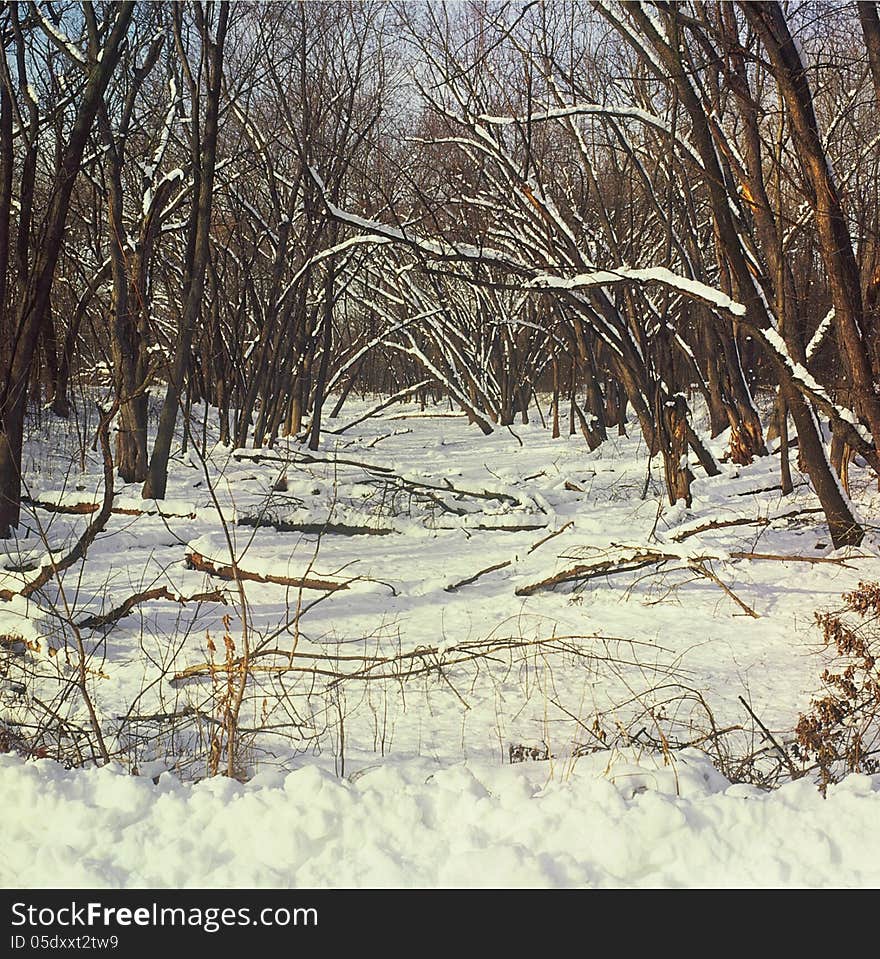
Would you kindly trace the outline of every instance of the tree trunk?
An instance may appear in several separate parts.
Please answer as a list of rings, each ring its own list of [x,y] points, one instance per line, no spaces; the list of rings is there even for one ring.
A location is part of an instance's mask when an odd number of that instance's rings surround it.
[[[856,520],[828,460],[815,415],[798,390],[784,385],[780,387],[785,402],[788,406],[797,429],[801,456],[827,520],[833,545],[838,548],[848,545],[860,545],[865,533]]]
[[[878,108],[880,110],[880,17],[878,13],[877,4],[872,0],[860,0],[856,4],[866,45]]]
[[[774,1],[740,4],[746,17],[761,38],[772,65],[774,74],[787,107],[792,126],[796,148],[809,188],[808,195],[813,208],[822,258],[831,290],[837,327],[857,410],[865,419],[876,441],[880,436],[880,400],[874,390],[873,375],[862,332],[864,322],[860,272],[853,250],[849,229],[819,130],[807,75],[796,44],[790,33],[780,5]]]
[[[172,442],[189,359],[194,328],[201,308],[209,255],[209,237],[216,157],[224,43],[230,8],[225,1],[220,5],[218,25],[214,41],[209,38],[207,24],[200,23],[207,64],[208,87],[204,136],[201,140],[199,157],[200,177],[195,224],[195,240],[191,273],[174,356],[146,480],[142,492],[144,499],[164,499],[166,490],[168,467]]]
[[[59,257],[73,186],[79,172],[83,153],[107,85],[119,59],[120,47],[127,32],[134,7],[134,2],[123,2],[115,8],[116,19],[107,41],[91,68],[67,143],[61,155],[40,246],[35,256],[13,320],[13,329],[0,330],[4,341],[14,343],[4,364],[2,384],[0,390],[0,538],[8,538],[19,521],[22,472],[21,454],[24,418],[32,362],[49,304],[56,265]]]
[[[335,269],[332,257],[328,262],[324,290],[324,303],[322,323],[322,353],[315,384],[314,405],[312,418],[310,426],[309,449],[315,451],[319,446],[322,413],[325,396],[324,395],[332,343],[333,302],[335,279]]]

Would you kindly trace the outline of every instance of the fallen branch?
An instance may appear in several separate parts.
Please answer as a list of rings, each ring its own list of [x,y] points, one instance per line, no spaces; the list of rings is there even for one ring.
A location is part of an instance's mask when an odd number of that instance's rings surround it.
[[[546,651],[570,654],[575,650],[566,640],[595,640],[597,636],[554,636],[543,639],[503,639],[461,644],[443,649],[431,646],[423,646],[416,649],[387,656],[365,654],[340,654],[312,653],[274,648],[254,651],[250,658],[252,671],[275,673],[299,672],[327,676],[337,681],[348,679],[372,680],[383,679],[399,679],[477,660],[489,659],[499,653],[538,647]],[[237,670],[241,665],[240,658],[228,662],[195,664],[175,673],[171,682],[177,682],[200,678]],[[255,661],[267,657],[279,657],[285,662],[269,665],[254,665]],[[350,662],[355,668],[347,671],[331,666]],[[598,659],[603,658],[592,652],[581,651],[583,655]],[[301,665],[305,660],[326,665]]]
[[[592,564],[581,564],[562,571],[539,582],[520,587],[514,593],[518,596],[529,596],[541,591],[551,589],[568,582],[577,582],[584,581],[604,575],[635,571],[644,567],[661,564],[670,560],[682,559],[678,556],[655,552],[638,552],[632,555],[615,560],[610,560]]]
[[[759,494],[760,493],[780,491],[782,490],[781,484],[775,484],[770,486],[756,489],[750,489],[734,493],[734,495],[739,497]],[[809,484],[805,482],[801,483],[796,483],[792,489],[796,489],[808,486]]]
[[[291,451],[290,456],[284,457],[259,451],[251,451],[241,450],[231,454],[236,461],[243,460],[258,463],[265,461],[288,465],[292,462],[298,462],[308,464],[323,464],[351,466],[362,469],[367,472],[373,472],[383,474],[393,474],[393,469],[377,464],[371,464],[358,461],[334,457],[330,458],[317,456],[297,450]]]
[[[294,588],[334,591],[348,588],[348,583],[316,579],[301,578],[259,573],[249,571],[229,565],[217,564],[195,551],[190,551],[185,554],[186,567],[229,581],[236,581],[243,580],[266,584],[273,584],[282,585]]]
[[[484,575],[508,567],[512,564],[512,560],[507,560],[502,562],[491,565],[464,579],[448,585],[444,588],[446,592],[454,592],[462,587],[473,583]]]
[[[674,542],[681,542],[690,537],[707,531],[744,525],[767,526],[777,521],[807,514],[814,514],[823,512],[822,508],[809,508],[793,511],[771,517],[741,518],[726,520],[716,520],[705,523],[699,526],[684,530],[672,537]]]
[[[566,531],[574,525],[574,521],[569,521],[562,526],[562,527],[539,540],[531,546],[527,552],[527,556],[548,542]]]
[[[770,731],[755,713],[744,698],[741,695],[737,697],[741,703],[760,728],[768,740],[780,755],[789,772],[793,779],[799,778],[802,774],[797,769],[788,754],[777,741]]]
[[[292,462],[310,464],[325,464],[337,466],[349,466],[361,469],[369,474],[376,474],[385,481],[394,483],[403,489],[426,490],[451,494],[457,497],[503,502],[516,506],[522,505],[521,501],[510,494],[489,490],[478,491],[457,488],[447,480],[444,485],[431,484],[396,474],[389,467],[336,457],[319,457],[299,451],[293,451],[290,458],[258,452],[253,453],[242,450],[233,454],[233,459],[257,462],[265,461],[288,465]]]
[[[471,576],[445,587],[445,592],[453,592],[464,586],[471,584],[484,575],[511,566],[514,560],[507,560],[485,568]],[[549,541],[573,526],[573,521],[569,521],[559,529],[542,538],[531,546],[527,552],[527,556]]]
[[[277,520],[261,517],[246,516],[238,519],[238,525],[259,528],[269,527],[281,532],[294,532],[306,534],[312,534],[358,536],[363,535],[382,536],[394,534],[395,529],[350,525],[338,523],[300,523]]]
[[[453,486],[450,482],[446,481],[444,486],[426,483],[394,474],[393,478],[403,489],[421,489],[451,494],[458,498],[468,498],[491,501],[504,502],[516,506],[522,505],[520,500],[510,494],[488,490],[479,491],[462,489]]]
[[[167,587],[162,586],[137,593],[127,598],[123,603],[104,614],[87,616],[76,624],[78,628],[99,628],[116,622],[127,615],[138,605],[151,600],[164,599],[184,605],[191,602],[215,602],[226,604],[225,594],[220,590],[199,593],[189,597],[174,594]]]
[[[855,569],[847,560],[852,559],[866,559],[877,558],[866,554],[858,554],[847,558],[827,557],[813,557],[797,555],[748,552],[735,551],[728,554],[731,559],[741,559],[759,561],[793,562],[815,564],[830,564]]]
[[[696,562],[690,565],[694,571],[708,579],[721,589],[731,599],[749,616],[756,619],[761,617],[757,612],[743,601],[703,562]]]
[[[380,442],[384,441],[384,440],[396,435],[404,435],[413,431],[405,429],[403,430],[397,430],[375,437],[370,443],[366,444],[365,448],[368,449],[374,448]]]
[[[416,418],[423,419],[461,419],[466,417],[466,413],[453,411],[451,412],[432,412],[428,413],[419,411],[417,412],[402,412],[390,415],[385,418],[391,420],[412,419]]]
[[[525,596],[569,582],[584,581],[600,576],[634,571],[644,567],[679,560],[698,572],[703,571],[705,562],[736,560],[792,562],[815,564],[829,564],[855,569],[847,560],[875,558],[866,553],[846,558],[826,557],[813,557],[797,555],[735,551],[725,554],[689,556],[653,551],[637,551],[627,556],[591,564],[580,564],[560,572],[539,582],[518,588],[515,595]]]
[[[534,531],[541,530],[546,528],[546,524],[542,523],[533,524],[505,525],[494,525],[481,523],[472,525],[454,526],[451,527],[439,525],[435,528],[442,529],[462,529],[467,532],[474,531],[517,532]],[[464,513],[460,515],[468,515]]]
[[[25,505],[48,512],[71,515],[87,515],[100,511],[102,503],[82,502],[74,504],[60,504],[24,496],[21,501]],[[145,509],[122,507],[111,507],[111,514],[116,515],[145,516],[159,516],[170,519],[196,519],[196,512],[182,514],[171,513],[156,509]]]
[[[114,507],[111,512],[115,515],[136,516],[158,516],[167,519],[196,519],[198,515],[194,512],[181,514],[165,512],[161,510],[143,509],[123,507]]]

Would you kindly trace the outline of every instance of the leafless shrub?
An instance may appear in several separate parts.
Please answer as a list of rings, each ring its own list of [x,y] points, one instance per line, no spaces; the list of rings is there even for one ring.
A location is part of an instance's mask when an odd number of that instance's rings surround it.
[[[833,660],[821,673],[823,692],[813,699],[811,709],[800,717],[796,730],[798,756],[808,765],[812,763],[818,768],[823,793],[829,784],[852,772],[875,773],[880,769],[880,616],[880,582],[860,582],[857,589],[843,595],[844,607],[833,611],[816,613],[816,622],[822,631],[825,648],[832,650]]]

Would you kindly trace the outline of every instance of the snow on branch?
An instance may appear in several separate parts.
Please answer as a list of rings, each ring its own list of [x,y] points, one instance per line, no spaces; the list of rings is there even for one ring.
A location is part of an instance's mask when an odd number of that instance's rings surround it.
[[[641,268],[618,267],[612,270],[600,270],[579,274],[570,278],[563,278],[549,274],[542,274],[534,278],[530,285],[536,288],[573,290],[596,286],[602,286],[627,281],[634,281],[643,283],[654,282],[676,289],[693,299],[697,299],[737,317],[745,317],[746,309],[744,305],[733,300],[722,292],[704,283],[677,274],[663,267]]]
[[[815,355],[821,346],[832,326],[835,315],[835,309],[832,307],[828,312],[819,325],[809,342],[806,349],[806,357],[808,361]]]
[[[41,8],[41,4],[32,4],[31,11],[39,22],[41,28],[47,36],[61,50],[75,62],[81,66],[85,66],[87,62],[85,55],[68,37],[64,32],[54,25]]]
[[[634,106],[608,105],[588,102],[554,108],[549,108],[541,112],[531,113],[523,117],[497,116],[482,114],[478,118],[482,123],[494,126],[519,125],[588,116],[613,117],[623,119],[633,119],[645,126],[656,129],[683,147],[690,157],[701,170],[703,165],[697,149],[678,131],[673,131],[672,126],[660,117],[646,110]]]
[[[601,269],[566,277],[544,272],[539,272],[523,263],[511,260],[495,250],[480,248],[470,244],[454,244],[444,241],[427,239],[386,224],[348,213],[332,203],[327,197],[323,182],[315,169],[310,167],[310,172],[321,192],[330,216],[377,238],[375,242],[395,242],[404,244],[432,258],[449,261],[470,262],[496,267],[522,277],[526,288],[537,290],[558,290],[573,294],[585,289],[600,288],[620,283],[657,283],[676,290],[693,300],[699,301],[737,320],[745,320],[747,312],[745,305],[732,299],[725,293],[703,282],[680,275],[664,267],[636,268],[623,266],[610,269]],[[852,411],[835,403],[804,366],[793,361],[783,338],[775,329],[749,323],[780,366],[786,370],[796,388],[836,421],[844,421],[851,429],[851,438],[862,452],[871,448],[871,436]]]

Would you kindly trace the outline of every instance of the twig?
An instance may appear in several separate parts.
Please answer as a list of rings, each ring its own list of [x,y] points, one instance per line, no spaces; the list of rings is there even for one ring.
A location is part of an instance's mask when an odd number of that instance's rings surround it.
[[[716,585],[726,593],[746,614],[755,619],[760,618],[759,614],[738,597],[723,581],[702,562],[695,562],[691,567],[696,572],[708,579]]]
[[[560,535],[574,525],[574,520],[567,522],[557,530],[544,537],[531,546],[527,552],[527,556],[552,539]]]
[[[507,560],[502,562],[492,565],[481,570],[471,576],[444,587],[446,592],[453,592],[464,586],[471,584],[484,575],[502,569],[512,566],[513,560]],[[573,521],[569,521],[559,529],[544,537],[531,546],[527,552],[527,556],[552,539],[564,532],[569,528],[573,526]]]
[[[464,579],[458,581],[445,587],[445,592],[454,592],[462,587],[473,583],[484,575],[508,567],[512,564],[512,560],[507,560],[502,562],[491,565]]]
[[[768,740],[780,754],[793,779],[797,779],[801,776],[788,755],[769,730],[754,712],[742,695],[737,697],[749,714],[754,720],[760,728]]]

